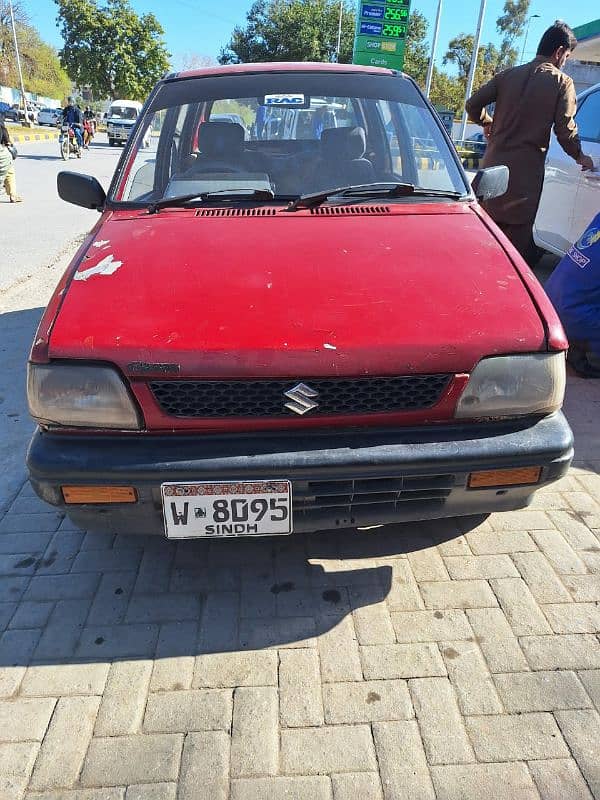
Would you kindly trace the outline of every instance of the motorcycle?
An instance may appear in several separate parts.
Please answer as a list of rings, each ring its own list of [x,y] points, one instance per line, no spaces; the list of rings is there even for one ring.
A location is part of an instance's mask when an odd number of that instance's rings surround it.
[[[75,154],[78,158],[82,158],[82,152],[77,140],[73,126],[68,124],[61,124],[61,133],[59,137],[59,143],[61,156],[64,161],[68,160],[71,154]]]

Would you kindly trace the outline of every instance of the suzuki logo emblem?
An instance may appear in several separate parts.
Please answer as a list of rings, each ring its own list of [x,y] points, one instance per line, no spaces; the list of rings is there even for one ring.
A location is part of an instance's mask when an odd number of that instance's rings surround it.
[[[285,407],[299,415],[303,415],[312,410],[318,407],[318,403],[311,398],[318,398],[318,392],[305,384],[301,383],[291,389],[285,392],[284,396],[292,402],[286,402]]]

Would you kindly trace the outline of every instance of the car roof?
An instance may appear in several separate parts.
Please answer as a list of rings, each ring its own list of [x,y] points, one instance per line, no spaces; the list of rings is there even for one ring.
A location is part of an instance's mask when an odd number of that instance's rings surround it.
[[[385,68],[347,64],[343,64],[319,62],[266,62],[264,63],[254,63],[209,67],[195,70],[173,73],[164,77],[166,81],[199,77],[216,77],[221,75],[252,74],[270,72],[313,72],[342,73],[353,74],[360,73],[386,75],[405,75],[397,71]]]

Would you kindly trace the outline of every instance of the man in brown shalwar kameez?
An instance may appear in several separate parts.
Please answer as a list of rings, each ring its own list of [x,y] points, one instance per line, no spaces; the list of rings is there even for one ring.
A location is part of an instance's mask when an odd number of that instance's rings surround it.
[[[566,153],[585,169],[593,169],[592,159],[583,153],[574,118],[577,106],[573,80],[561,71],[577,43],[572,30],[564,23],[558,21],[543,34],[534,61],[501,72],[469,98],[465,105],[470,119],[483,125],[488,144],[481,167],[504,165],[509,166],[510,176],[507,194],[484,203],[486,210],[523,256],[532,263],[534,259],[533,225],[538,207],[544,180],[544,165],[553,125],[558,141]],[[486,105],[496,102],[493,120],[486,110]]]

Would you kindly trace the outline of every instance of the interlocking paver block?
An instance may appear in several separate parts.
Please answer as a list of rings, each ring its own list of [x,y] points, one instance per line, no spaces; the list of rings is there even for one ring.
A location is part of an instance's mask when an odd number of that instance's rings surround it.
[[[391,617],[398,642],[421,642],[444,641],[459,639],[469,639],[472,635],[472,631],[468,623],[464,610],[426,610],[409,612],[393,613]]]
[[[79,664],[33,665],[28,668],[20,689],[20,694],[32,696],[44,696],[101,695],[104,690],[109,670],[109,664],[101,663],[83,663]]]
[[[600,574],[591,574],[589,575],[570,575],[564,577],[564,583],[571,593],[576,602],[596,602],[600,603]]]
[[[163,734],[161,735],[143,735],[103,738],[93,738],[86,756],[81,777],[82,786],[124,786],[131,784],[150,782],[169,782],[177,779],[183,740],[182,734]]]
[[[449,578],[448,571],[442,558],[436,547],[428,547],[423,549],[413,551],[408,554],[408,558],[414,577],[418,582],[431,581],[447,581]]]
[[[348,798],[360,798],[360,800],[383,800],[381,781],[378,773],[345,773],[331,776],[332,787],[333,791],[333,800],[348,800]],[[323,796],[329,800],[329,794]]]
[[[218,652],[236,650],[238,645],[239,592],[209,592],[206,597],[203,609],[200,638],[200,652]]]
[[[545,531],[532,531],[533,538],[540,549],[546,556],[551,565],[560,575],[573,574],[581,574],[587,572],[585,565],[580,557],[570,546],[565,540],[559,531],[553,530]]]
[[[126,573],[121,572],[117,573],[106,573],[102,575],[98,589],[92,603],[87,621],[87,626],[110,625],[115,625],[122,622],[126,613],[130,595],[136,580],[136,572],[130,572]]]
[[[435,800],[435,795],[423,748],[423,744],[416,720],[394,722],[374,723],[372,727],[385,800]]]
[[[39,748],[39,742],[16,742],[0,744],[0,799],[5,800],[15,800],[21,797],[27,785]]]
[[[547,515],[551,518],[554,525],[561,533],[570,546],[575,550],[583,550],[590,547],[597,546],[597,541],[590,529],[571,512],[559,511],[552,511]],[[588,500],[591,500],[588,494]]]
[[[458,581],[420,583],[420,589],[427,609],[446,609],[494,607],[499,603],[485,580]]]
[[[112,549],[104,550],[88,550],[79,552],[73,564],[72,573],[97,572],[109,572],[109,573],[134,571],[138,569],[143,551],[137,549],[122,549],[116,550]]]
[[[557,671],[545,672],[541,671],[533,673],[496,674],[493,678],[508,714],[541,711],[552,711],[562,709],[587,708],[591,706],[591,702],[574,672],[566,671]]]
[[[45,602],[27,601],[23,601],[19,605],[10,623],[10,628],[20,629],[37,628],[43,628],[46,624],[54,607],[54,602],[49,601]]]
[[[463,723],[452,686],[447,678],[424,678],[409,681],[410,690],[429,764],[469,763],[475,760]]]
[[[193,688],[221,688],[245,686],[260,686],[277,685],[278,656],[276,651],[250,651],[234,653],[226,653],[204,654],[196,657],[193,684]]]
[[[241,777],[275,775],[278,771],[279,732],[278,695],[276,687],[243,687],[235,690],[231,747],[231,777]],[[260,730],[260,736],[256,735]]]
[[[593,800],[592,796],[575,761],[571,759],[559,759],[555,760],[533,761],[528,764],[542,800],[582,800]]]
[[[157,645],[152,676],[150,683],[150,691],[173,691],[191,688],[194,670],[195,653],[197,652],[198,632],[199,627],[198,622],[182,621],[161,624]]]
[[[558,711],[555,715],[561,730],[595,798],[600,796],[600,714],[594,710],[580,710],[578,711]]]
[[[491,580],[491,585],[499,600],[513,633],[517,636],[526,636],[551,633],[551,628],[524,581],[519,578],[508,578]]]
[[[434,643],[418,642],[420,643],[384,645],[361,647],[360,652],[365,679],[403,679],[421,677],[446,676],[446,670],[438,648]]]
[[[127,788],[125,795],[125,800],[176,800],[178,784],[174,783],[144,784],[132,785]]]
[[[145,710],[148,692],[148,687],[152,670],[152,662],[147,660],[116,662],[111,665],[94,732],[94,736],[116,736],[137,733],[140,729]]]
[[[86,573],[84,574],[75,574],[51,576],[37,576],[32,578],[24,599],[31,600],[74,600],[93,596],[98,585],[99,577],[96,573]]]
[[[510,557],[506,554],[499,554],[495,555],[461,556],[446,557],[444,561],[451,578],[455,580],[470,580],[512,577],[518,577],[518,572]]]
[[[40,630],[6,630],[0,639],[0,697],[10,697],[17,691],[26,671],[26,665],[30,663],[34,651],[40,636]]]
[[[43,742],[30,782],[30,788],[34,790],[45,790],[73,786],[77,779],[90,741],[100,701],[100,697],[64,697],[59,700],[50,725]]]
[[[41,741],[44,737],[56,702],[55,698],[17,698],[0,700],[0,742],[11,742],[32,740]]]
[[[432,766],[431,772],[436,792],[437,800],[470,800],[481,797],[487,800],[538,800],[538,794],[526,766],[522,763],[508,764],[480,764]]]
[[[505,531],[532,531],[538,529],[548,529],[552,527],[548,516],[545,512],[532,510],[524,510],[520,511],[514,511],[509,514],[503,513],[492,514],[488,520],[493,530],[498,532]]]
[[[552,628],[555,633],[575,634],[582,633],[595,633],[600,632],[600,604],[592,603],[562,603],[543,606],[543,610]]]
[[[231,714],[232,692],[228,690],[188,690],[184,691],[164,692],[149,695],[147,703],[143,730],[153,732],[179,732],[221,730],[229,731],[231,723]]]
[[[386,599],[387,604],[390,609],[394,611],[407,611],[417,609],[422,609],[424,605],[416,582],[409,564],[407,560],[396,559],[393,566],[393,577],[391,587]]]
[[[362,680],[362,671],[357,642],[351,615],[339,621],[335,626],[318,636],[317,644],[320,658],[321,672],[323,682],[348,681]]]
[[[282,726],[293,727],[303,726],[305,727],[322,725],[324,721],[321,688],[319,658],[316,649],[296,650],[282,650],[279,655],[280,661],[279,672],[280,721]]]
[[[334,724],[401,720],[412,719],[414,714],[406,682],[399,680],[383,680],[381,681],[365,681],[357,683],[346,683],[326,684],[323,688],[323,699],[325,710],[325,723]]]
[[[25,800],[126,800],[126,791],[124,787],[105,787],[98,789],[62,789],[54,791],[34,792],[26,794]],[[163,800],[162,795],[158,800]],[[157,784],[163,786],[166,784]]]
[[[349,596],[357,639],[360,644],[367,645],[392,643],[396,641],[394,630],[390,620],[389,609],[385,601],[379,601],[373,602],[373,592],[372,587],[355,587],[350,592]]]
[[[178,594],[169,593],[153,595],[135,595],[131,598],[125,618],[126,623],[176,622],[183,620],[198,620],[200,616],[200,610],[201,606],[199,597],[191,594]]]
[[[485,657],[488,666],[491,672],[515,672],[529,669],[527,661],[512,630],[509,625],[503,612],[499,609],[485,609],[467,610],[467,615],[477,641]]]
[[[185,739],[181,765],[178,800],[227,800],[229,792],[229,770],[230,742],[229,735],[222,731],[211,731],[209,732],[189,733]]]
[[[543,553],[539,552],[513,554],[513,559],[536,601],[541,604],[546,603],[565,603],[571,600],[570,595]]]
[[[465,722],[478,759],[485,762],[497,762],[536,759],[568,758],[570,754],[551,713],[529,713],[527,714],[467,717]]]
[[[370,728],[366,725],[346,725],[315,728],[282,729],[281,734],[281,771],[288,774],[305,775],[326,774],[340,772],[373,771],[377,769],[377,765]]]
[[[330,800],[331,796],[330,779],[324,776],[305,776],[301,777],[280,777],[245,779],[232,780],[230,800]]]
[[[596,670],[579,671],[578,675],[593,703],[598,711],[600,711],[600,669]]]
[[[20,600],[32,579],[28,577],[3,577],[2,581],[0,581],[0,602],[15,602]]]
[[[6,514],[0,521],[0,534],[7,533],[18,533],[55,532],[58,528],[62,520],[64,515],[57,512],[51,511],[44,513],[24,514]]]
[[[466,534],[466,538],[474,555],[512,554],[513,552],[526,551],[533,551],[537,549],[535,544],[526,530],[507,530],[503,531],[497,530],[478,530]]]
[[[502,705],[499,699],[487,665],[477,644],[473,642],[457,641],[453,642],[440,643],[440,648],[444,658],[450,680],[454,687],[462,714],[488,714],[503,713]]]
[[[76,653],[79,658],[93,658],[105,660],[110,659],[134,657],[153,657],[155,650],[159,630],[157,625],[134,624],[129,625],[93,626],[84,628],[81,637]]]
[[[555,635],[551,636],[537,636],[523,637],[519,641],[528,662],[533,670],[577,669],[592,669],[600,667],[600,643],[596,637],[591,635]]]
[[[92,598],[69,600],[57,602],[49,621],[43,631],[35,653],[35,660],[63,660],[75,654]]]

